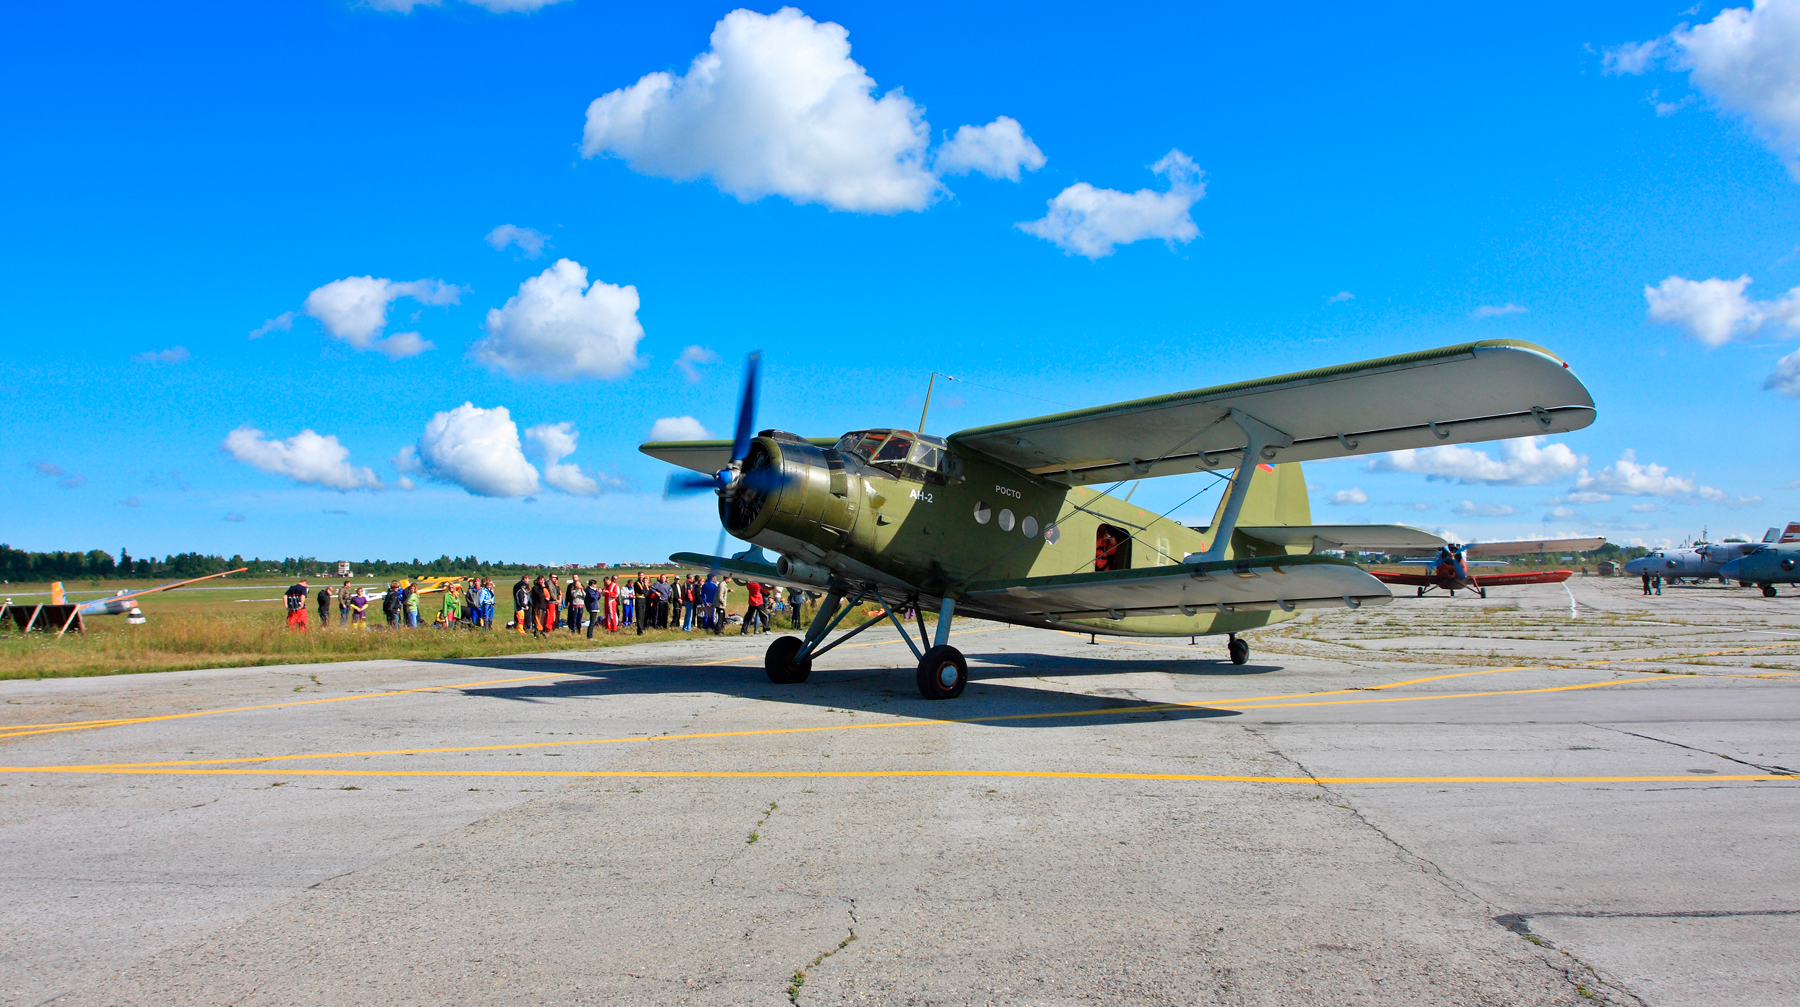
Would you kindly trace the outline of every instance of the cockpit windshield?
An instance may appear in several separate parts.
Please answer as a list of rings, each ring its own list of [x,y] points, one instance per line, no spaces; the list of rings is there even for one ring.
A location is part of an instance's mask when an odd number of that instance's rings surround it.
[[[844,435],[834,448],[840,454],[856,457],[871,466],[899,477],[942,484],[956,475],[950,471],[955,462],[942,438],[905,431],[885,430],[854,431]]]

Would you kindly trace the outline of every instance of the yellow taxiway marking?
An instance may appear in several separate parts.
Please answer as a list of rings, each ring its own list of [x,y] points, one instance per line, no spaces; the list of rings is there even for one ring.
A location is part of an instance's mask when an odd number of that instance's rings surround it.
[[[110,720],[67,722],[61,724],[15,725],[0,729],[14,732],[0,734],[0,738],[6,738],[89,728],[164,721],[212,715],[351,701],[356,700],[388,697],[449,689],[471,688],[567,676],[569,672],[557,672],[505,679],[359,694],[239,707],[135,718],[121,718]]]
[[[181,767],[386,756],[448,754],[639,743],[698,740],[843,731],[992,723],[1010,721],[1202,710],[1212,708],[1244,710],[1458,699],[1584,690],[1626,684],[1666,680],[1664,675],[1561,686],[1483,692],[1288,702],[1269,702],[1302,697],[1286,696],[1265,697],[1223,702],[1190,702],[1072,711],[946,719],[904,720],[782,728],[490,745],[358,751],[151,762],[94,764],[61,767],[62,771],[105,771],[135,769],[166,769],[174,771]],[[0,766],[0,773],[37,771],[40,767]]]
[[[1306,785],[1389,784],[1624,783],[1751,781],[1794,781],[1800,778],[1781,774],[1689,775],[1582,775],[1560,776],[1509,775],[1473,776],[1357,776],[1335,777],[1005,770],[725,771],[635,770],[568,771],[564,770],[364,770],[194,769],[139,767],[69,767],[36,767],[30,772],[120,775],[198,775],[361,778],[380,777],[421,778],[566,778],[773,779],[863,778],[996,778],[1203,782]]]

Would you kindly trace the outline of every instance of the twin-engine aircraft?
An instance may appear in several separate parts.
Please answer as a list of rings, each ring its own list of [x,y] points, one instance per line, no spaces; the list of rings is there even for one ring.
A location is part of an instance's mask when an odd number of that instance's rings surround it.
[[[1479,543],[1470,545],[1446,543],[1439,548],[1434,558],[1428,560],[1402,561],[1431,567],[1429,574],[1414,574],[1375,570],[1371,574],[1383,583],[1417,587],[1417,596],[1423,597],[1431,588],[1446,590],[1453,598],[1457,590],[1475,591],[1482,598],[1487,598],[1487,587],[1564,582],[1572,576],[1571,570],[1555,570],[1474,575],[1470,568],[1474,566],[1505,566],[1500,562],[1470,562],[1471,556],[1510,556],[1551,552],[1584,552],[1599,548],[1606,543],[1604,537],[1569,539]]]
[[[927,699],[959,697],[968,681],[968,662],[948,641],[953,613],[1040,628],[1122,636],[1226,635],[1231,660],[1244,664],[1250,651],[1242,633],[1286,620],[1301,609],[1383,604],[1393,597],[1386,586],[1351,561],[1314,553],[1328,549],[1375,550],[1443,545],[1443,540],[1404,526],[1313,526],[1301,462],[1418,447],[1568,432],[1591,425],[1596,413],[1590,394],[1559,357],[1535,344],[1506,340],[1466,344],[960,431],[944,439],[894,428],[856,430],[835,439],[810,439],[774,429],[753,436],[759,354],[749,358],[735,441],[651,442],[642,452],[704,475],[671,477],[670,491],[716,492],[723,531],[779,555],[776,563],[679,552],[672,560],[772,584],[825,591],[822,606],[803,637],[777,638],[765,654],[766,673],[779,685],[804,681],[814,660],[881,619],[826,640],[858,603],[877,602],[918,658],[917,687]],[[1159,476],[1222,471],[1232,473],[1210,525],[1193,529],[1117,500],[1096,486]],[[897,614],[910,606],[920,611],[916,645]],[[927,605],[939,611],[934,638],[928,636],[922,613]]]

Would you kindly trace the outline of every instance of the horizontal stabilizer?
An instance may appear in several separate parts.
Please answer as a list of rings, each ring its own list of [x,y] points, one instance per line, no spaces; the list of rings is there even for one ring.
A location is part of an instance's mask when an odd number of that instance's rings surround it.
[[[1587,390],[1561,359],[1542,347],[1511,339],[1467,344],[1166,395],[961,431],[948,438],[952,445],[1066,484],[1132,479],[1235,467],[1247,445],[1247,434],[1236,416],[1282,435],[1264,451],[1261,461],[1292,462],[1572,431],[1592,424],[1596,410]]]
[[[1238,525],[1237,531],[1254,539],[1283,547],[1308,546],[1315,551],[1328,550],[1391,552],[1411,550],[1436,550],[1447,543],[1439,536],[1419,528],[1401,525],[1322,525],[1250,526]]]
[[[1353,563],[1328,557],[1284,556],[972,583],[964,594],[965,604],[974,610],[1031,619],[1121,619],[1129,616],[1217,614],[1323,607],[1351,607],[1388,602],[1392,596],[1385,586]]]

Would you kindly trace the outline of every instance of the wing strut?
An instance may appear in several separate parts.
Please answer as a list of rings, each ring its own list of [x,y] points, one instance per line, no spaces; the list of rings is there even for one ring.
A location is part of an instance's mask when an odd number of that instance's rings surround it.
[[[1292,446],[1294,442],[1290,435],[1266,424],[1234,407],[1229,410],[1228,416],[1245,434],[1247,443],[1231,483],[1231,488],[1216,528],[1212,530],[1213,540],[1207,549],[1188,558],[1187,562],[1198,563],[1220,560],[1229,545],[1241,507],[1247,494],[1256,465],[1265,460],[1274,460],[1278,449]]]

